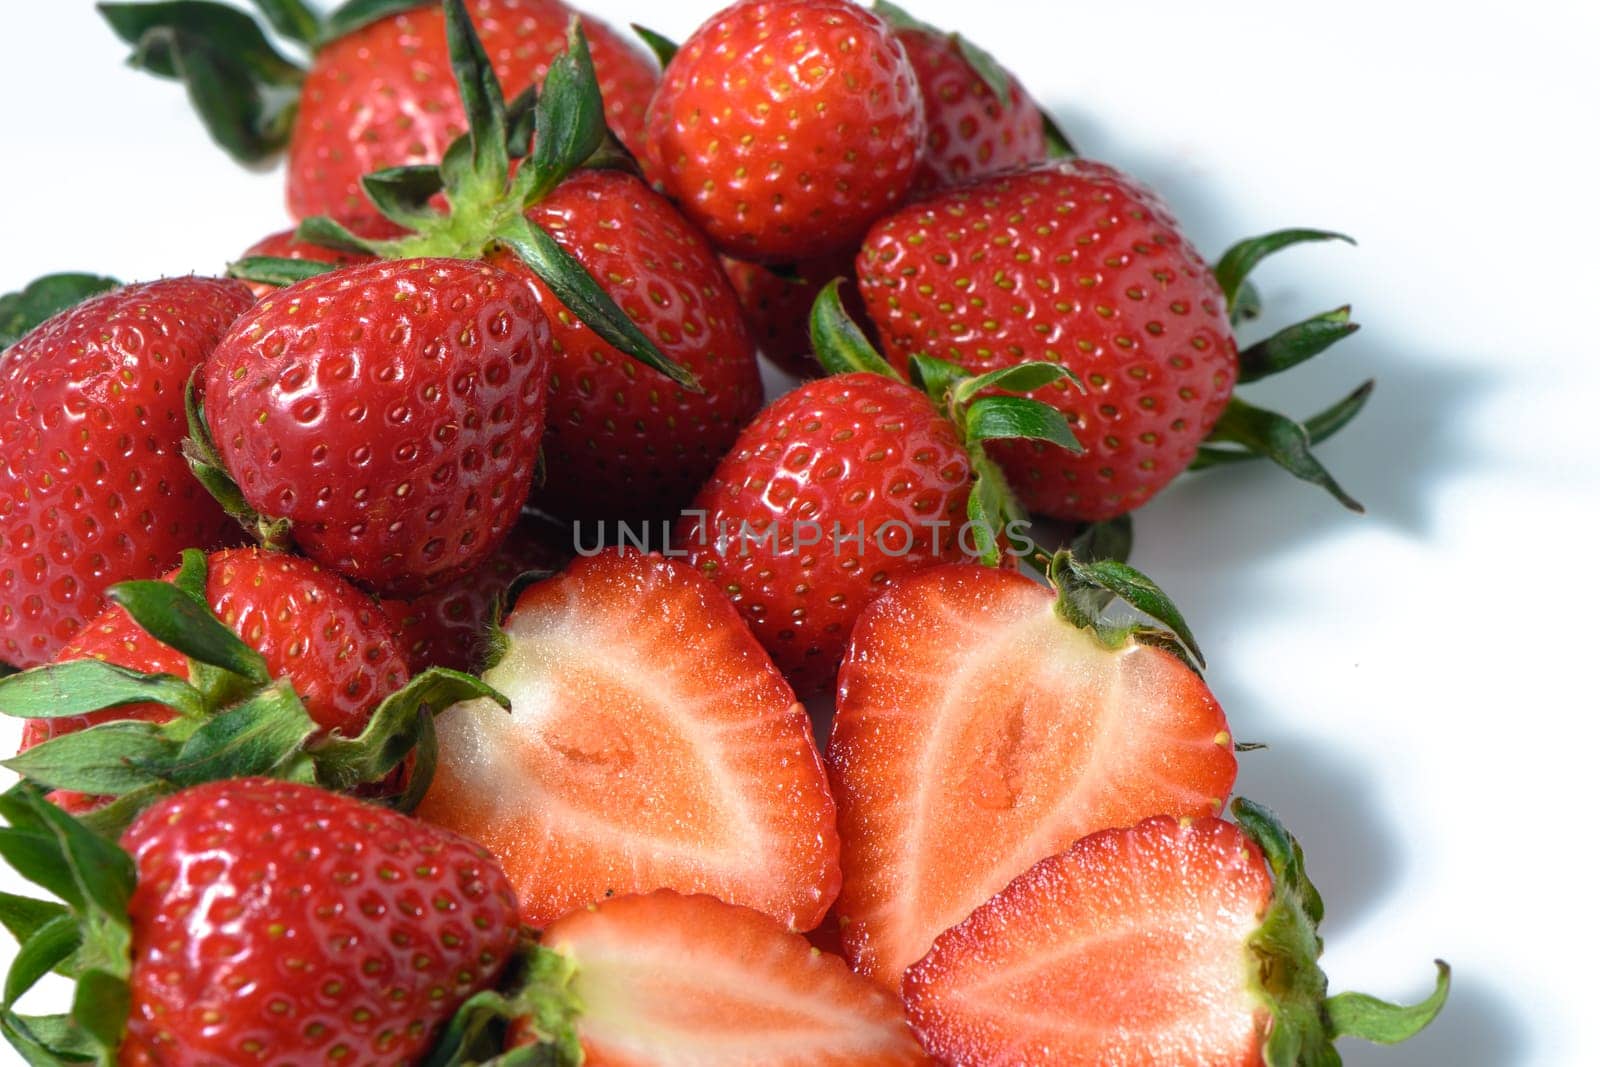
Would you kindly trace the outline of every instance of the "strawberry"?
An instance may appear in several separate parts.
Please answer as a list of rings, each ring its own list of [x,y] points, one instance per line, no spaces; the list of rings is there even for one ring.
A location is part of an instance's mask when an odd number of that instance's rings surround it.
[[[201,118],[216,141],[240,162],[260,163],[288,147],[287,201],[293,217],[361,215],[371,209],[359,183],[363,175],[383,168],[437,162],[466,125],[460,102],[452,92],[445,18],[438,3],[418,2],[351,5],[321,19],[301,5],[271,5],[289,16],[269,12],[273,28],[310,56],[309,66],[281,54],[247,15],[221,4],[108,3],[99,7],[116,34],[134,48],[131,64],[159,76],[185,79]],[[558,0],[472,0],[472,10],[497,77],[516,94],[542,83],[566,44],[569,24],[578,13]],[[659,77],[649,57],[600,22],[585,16],[581,22],[592,45],[607,121],[635,151],[642,151],[645,111]]]
[[[664,356],[692,373],[701,387],[695,392],[641,368],[572,315],[548,286],[507,252],[495,262],[529,275],[552,327],[555,353],[544,451],[546,480],[537,500],[542,509],[568,517],[648,519],[676,513],[686,504],[762,403],[762,388],[754,351],[735,294],[705,240],[670,203],[634,177],[615,170],[577,171],[527,212],[543,228],[595,278]]]
[[[252,299],[247,287],[235,281],[185,277],[128,286],[94,296],[42,323],[0,355],[0,660],[22,668],[49,662],[104,606],[103,589],[122,579],[152,577],[175,564],[182,549],[196,545],[213,547],[238,538],[222,511],[189,476],[179,449],[184,436],[183,384]]]
[[[508,1047],[566,1054],[571,1059],[550,1061],[638,1067],[887,1067],[932,1064],[908,1031],[899,1001],[850,972],[840,959],[813,951],[807,941],[767,916],[705,896],[661,890],[647,895],[617,897],[575,912],[548,927],[524,969],[530,979],[504,1012],[512,1018]]]
[[[484,843],[500,858],[518,891],[524,921],[537,928],[607,896],[665,888],[706,893],[759,910],[798,930],[818,924],[838,887],[833,807],[805,711],[724,597],[685,564],[657,556],[608,550],[576,561],[564,574],[528,587],[503,623],[502,657],[484,673],[485,681],[510,699],[511,714],[485,702],[457,706],[439,718],[439,766],[419,815]]]
[[[526,283],[494,267],[449,258],[359,264],[297,283],[251,308],[219,343],[204,368],[204,421],[212,444],[200,445],[201,468],[228,472],[246,509],[290,526],[295,544],[315,561],[388,594],[419,593],[481,565],[514,523],[532,486],[549,372],[549,327]]]
[[[904,49],[881,18],[847,0],[748,0],[728,6],[701,26],[668,63],[649,109],[647,147],[652,173],[721,251],[739,258],[771,262],[791,262],[841,251],[860,238],[872,221],[904,198],[921,163],[925,125],[914,71]]]
[[[492,637],[504,599],[518,578],[531,573],[559,570],[572,556],[571,540],[566,531],[524,515],[505,541],[482,565],[448,585],[410,601],[385,600],[382,608],[396,629],[410,667],[416,673],[434,665],[471,673],[480,670],[491,651]]]
[[[837,284],[830,284],[817,302],[812,330],[820,360],[836,375],[810,382],[778,399],[750,423],[678,525],[675,542],[732,601],[797,691],[806,696],[830,684],[859,612],[892,578],[972,553],[998,559],[992,531],[1008,524],[997,501],[1003,493],[980,448],[989,433],[1042,433],[1070,445],[1064,423],[1043,405],[1012,398],[971,399],[975,391],[1002,379],[964,379],[956,367],[919,362],[915,388],[890,370],[844,312]],[[993,406],[1021,405],[1029,418],[1053,417],[1023,430],[1015,421],[986,419]],[[1005,373],[1056,375],[1059,368],[1034,366]]]
[[[1069,617],[1088,596],[1109,600],[1104,584],[1139,594],[1117,578],[1132,572],[1114,563],[1085,563],[1067,553],[1056,566],[1059,593],[1018,574],[961,563],[898,579],[861,614],[839,675],[837,710],[826,756],[839,812],[844,884],[838,904],[846,956],[857,969],[891,990],[942,930],[955,924],[1029,866],[1094,830],[1161,813],[1192,816],[1218,812],[1235,779],[1236,766],[1224,713],[1202,679],[1177,655],[1138,639],[1144,636]],[[1159,602],[1140,604],[1175,619]]]
[[[813,355],[808,325],[809,313],[822,289],[835,278],[845,279],[840,291],[842,300],[850,314],[859,321],[866,321],[865,308],[853,284],[854,251],[797,264],[781,272],[756,264],[724,257],[722,265],[739,299],[748,329],[761,352],[777,367],[793,377],[804,379],[818,376],[824,372]]]
[[[29,1062],[115,1062],[134,1067],[177,1064],[419,1064],[456,1007],[494,982],[517,944],[516,905],[504,875],[482,848],[460,837],[354,799],[295,783],[244,778],[195,786],[163,801],[130,826],[117,847],[28,793],[7,795],[1,807],[11,827],[0,831],[5,844],[39,843],[29,850],[5,849],[23,876],[62,895],[66,906],[30,900],[32,908],[61,918],[28,938],[18,959],[44,960],[43,968],[16,967],[10,978],[26,987],[83,943],[74,972],[79,982],[70,1017],[25,1020],[7,1011],[0,1027]]]
[[[908,971],[903,989],[914,1028],[940,1062],[977,1067],[1042,1063],[1077,1065],[1117,1064],[1186,1067],[1339,1064],[1334,1039],[1351,1035],[1392,1045],[1415,1035],[1437,1016],[1447,996],[1449,968],[1441,962],[1434,995],[1414,1007],[1391,1005],[1357,993],[1327,997],[1327,979],[1318,965],[1322,903],[1306,875],[1299,847],[1267,810],[1239,799],[1233,807],[1239,826],[1210,817],[1182,821],[1164,816],[1094,834],[1032,867],[958,925],[940,935],[929,954]]]
[[[939,189],[995,173],[1045,161],[1054,146],[1071,150],[1016,79],[988,54],[958,34],[946,33],[919,21],[886,0],[877,0],[873,9],[888,21],[915,69],[927,123],[927,141],[923,165],[914,184],[918,191]]]

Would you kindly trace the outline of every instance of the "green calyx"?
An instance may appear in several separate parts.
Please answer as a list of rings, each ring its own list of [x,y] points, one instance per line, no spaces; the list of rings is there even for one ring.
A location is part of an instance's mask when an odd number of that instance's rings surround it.
[[[144,674],[97,660],[80,660],[46,665],[0,679],[0,713],[17,718],[61,718],[154,702],[175,713],[165,724],[119,718],[47,740],[1,763],[36,786],[113,798],[83,821],[99,832],[114,835],[152,801],[183,788],[223,777],[274,776],[344,790],[384,782],[408,759],[413,760],[406,791],[387,800],[402,811],[414,808],[430,783],[435,759],[434,714],[459,702],[486,697],[506,708],[506,698],[475,677],[440,668],[429,669],[380,703],[360,735],[350,738],[321,730],[287,680],[272,678],[262,657],[213,615],[204,598],[206,568],[204,554],[190,549],[175,581],[133,581],[116,584],[107,593],[141,628],[188,658],[188,677]]]
[[[285,551],[292,547],[292,525],[288,519],[261,515],[245,499],[242,491],[229,473],[210,433],[198,384],[201,370],[197,368],[186,385],[185,402],[187,435],[182,444],[182,454],[192,474],[228,515],[237,521],[261,547],[276,551]]]
[[[1269,460],[1300,479],[1321,487],[1352,512],[1364,512],[1363,506],[1346,492],[1311,450],[1353,421],[1369,398],[1375,384],[1370,380],[1325,410],[1302,421],[1252,405],[1235,395],[1189,468],[1194,471],[1261,458]],[[1314,357],[1359,329],[1345,306],[1308,318],[1240,351],[1238,384],[1249,384],[1290,369]],[[1299,244],[1332,240],[1355,243],[1341,234],[1309,229],[1285,229],[1238,242],[1213,266],[1213,273],[1225,297],[1233,325],[1259,318],[1262,309],[1260,293],[1247,277],[1268,256]]]
[[[84,273],[57,273],[37,278],[18,291],[0,295],[0,351],[6,349],[42,323],[59,313],[105,291],[118,287],[121,283],[112,278]]]
[[[956,429],[975,475],[967,508],[980,561],[995,566],[1005,546],[1004,533],[1013,523],[1026,522],[1027,513],[1010,489],[999,466],[987,455],[984,444],[995,440],[1026,439],[1047,441],[1077,453],[1083,451],[1064,415],[1046,403],[1019,395],[1065,380],[1082,391],[1083,385],[1067,367],[1049,362],[1025,363],[974,376],[954,364],[918,353],[910,359],[910,385],[925,393]],[[900,382],[907,381],[875,348],[844,308],[840,295],[841,279],[834,279],[820,291],[811,311],[810,326],[813,351],[828,374],[869,373]]]
[[[1399,1044],[1421,1031],[1440,1013],[1448,996],[1450,969],[1443,961],[1436,961],[1437,977],[1433,994],[1414,1006],[1395,1005],[1363,994],[1348,993],[1327,997],[1327,979],[1318,962],[1324,946],[1317,930],[1324,914],[1322,899],[1306,874],[1302,848],[1268,809],[1243,798],[1236,798],[1231,809],[1236,822],[1261,850],[1274,880],[1273,899],[1247,947],[1254,961],[1254,991],[1273,1017],[1262,1052],[1267,1067],[1337,1067],[1342,1061],[1333,1043],[1346,1035],[1382,1044]]]
[[[454,75],[468,121],[468,132],[449,146],[440,164],[390,168],[364,177],[364,192],[380,214],[411,232],[390,240],[365,240],[329,218],[309,218],[298,228],[301,239],[340,249],[361,251],[388,259],[443,257],[477,260],[502,252],[516,257],[548,286],[558,299],[605,342],[689,390],[701,391],[695,376],[665,356],[570,253],[526,214],[576,169],[583,166],[635,168],[632,158],[605,126],[603,106],[586,39],[576,16],[569,27],[568,49],[553,61],[540,91],[530,89],[508,103],[462,0],[445,0],[446,35]],[[230,274],[278,285],[337,269],[335,265],[256,257],[231,265]],[[443,211],[432,202],[441,195],[448,205]]]
[[[421,1067],[466,1067],[474,1065],[501,1067],[580,1067],[584,1060],[575,1025],[584,1008],[573,987],[578,968],[570,959],[548,948],[531,942],[524,945],[508,970],[505,992],[486,991],[469,999],[456,1014]],[[507,1028],[514,1023],[523,1029],[529,1043],[504,1052]]]

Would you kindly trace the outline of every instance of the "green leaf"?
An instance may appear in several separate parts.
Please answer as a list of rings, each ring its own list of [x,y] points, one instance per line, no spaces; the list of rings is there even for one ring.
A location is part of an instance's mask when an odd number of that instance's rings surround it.
[[[921,353],[913,353],[908,360],[909,379],[912,386],[929,396],[942,411],[949,408],[952,394],[957,386],[968,379],[967,371],[960,365]]]
[[[1256,320],[1263,312],[1262,300],[1259,290],[1254,283],[1246,279],[1240,283],[1233,306],[1230,310],[1230,323],[1237,328],[1241,323]]]
[[[170,581],[173,586],[203,606],[208,605],[207,594],[209,567],[206,554],[200,550],[191,548],[183,551],[180,555],[180,567]]]
[[[166,0],[153,3],[99,3],[98,10],[116,34],[136,49],[134,65],[164,78],[184,78],[180,59],[169,51],[148,48],[152,38],[168,35],[182,37],[212,53],[214,61],[246,75],[256,85],[298,86],[306,71],[274,48],[255,19],[245,12],[226,4],[199,0]]]
[[[80,974],[77,980],[70,1012],[71,1020],[103,1048],[113,1051],[120,1046],[131,1005],[131,993],[126,976],[99,970],[89,970]]]
[[[44,1016],[22,1016],[8,1010],[0,1010],[0,1031],[30,1067],[60,1067],[65,1063],[91,1063],[99,1059],[103,1065],[106,1061],[66,1015]]]
[[[1045,440],[1076,453],[1084,452],[1064,415],[1045,403],[1027,398],[1014,396],[986,396],[973,401],[966,411],[965,420],[968,439],[974,441],[1002,439],[1026,439]]]
[[[1302,423],[1313,446],[1321,443],[1341,430],[1360,413],[1375,388],[1375,381],[1369,379],[1348,395],[1327,409],[1308,418]],[[1226,448],[1210,445],[1203,445],[1188,469],[1197,471],[1217,466],[1260,459],[1260,454],[1238,448]]]
[[[1339,233],[1309,229],[1286,229],[1240,241],[1225,252],[1214,268],[1214,275],[1227,300],[1229,309],[1234,310],[1243,281],[1263,259],[1279,251],[1300,243],[1336,240],[1354,244],[1352,239]]]
[[[451,65],[467,121],[467,133],[471,146],[472,173],[489,188],[502,188],[509,173],[505,100],[498,78],[462,0],[444,0],[446,39]]]
[[[517,215],[496,236],[509,249],[550,288],[559,301],[608,344],[645,365],[662,373],[685,389],[698,393],[704,390],[691,373],[666,357],[599,285],[583,266],[542,229]]]
[[[135,790],[80,816],[79,821],[92,832],[109,840],[119,840],[122,834],[143,811],[152,804],[175,791],[177,787],[164,782]]]
[[[7,1010],[25,993],[44,977],[57,969],[77,951],[82,943],[77,919],[63,909],[60,914],[39,928],[21,944],[5,980],[3,1005]]]
[[[215,780],[268,774],[295,756],[318,728],[285,679],[257,692],[248,700],[214,717],[194,733],[166,765],[150,768],[180,788]]]
[[[665,36],[638,23],[632,23],[631,27],[656,57],[663,70],[669,65],[679,49],[679,45]]]
[[[121,283],[112,278],[84,273],[56,273],[37,278],[18,291],[0,296],[0,350],[7,348],[43,322],[99,293],[118,287]]]
[[[429,5],[433,0],[350,0],[329,14],[323,23],[319,44],[324,45],[393,14]]]
[[[536,84],[530,84],[507,105],[507,152],[511,159],[522,159],[528,155],[537,124],[539,88]]]
[[[1443,960],[1436,960],[1437,974],[1435,987],[1430,996],[1418,1004],[1407,1006],[1393,1004],[1365,994],[1347,992],[1328,999],[1324,1006],[1330,1028],[1334,1037],[1352,1036],[1383,1045],[1398,1044],[1416,1035],[1433,1021],[1443,1008],[1449,993],[1451,970]]]
[[[1000,547],[998,532],[1005,525],[1005,510],[998,477],[993,470],[979,472],[972,485],[967,506],[967,515],[978,560],[985,566],[995,566],[999,563]]]
[[[461,672],[435,667],[423,672],[402,689],[386,698],[377,708],[362,733],[353,739],[331,736],[316,743],[308,750],[317,768],[319,783],[329,789],[341,791],[384,780],[415,748],[434,714],[460,702],[486,698],[509,710],[509,699],[479,679]]]
[[[118,583],[106,589],[106,599],[123,607],[139,626],[165,644],[194,660],[229,671],[253,682],[264,684],[271,678],[262,655],[247,645],[204,605],[170,583],[156,580],[135,580]]]
[[[170,760],[180,747],[155,724],[134,719],[104,723],[55,737],[25,750],[0,764],[29,780],[51,789],[64,789],[92,795],[119,796],[158,782],[158,777],[145,769],[146,765],[160,765]]]
[[[429,200],[444,188],[444,179],[440,167],[434,163],[385,168],[363,176],[361,182],[366,197],[383,216],[405,226],[413,227],[438,217],[438,212],[429,205]]]
[[[301,221],[295,231],[295,237],[302,241],[341,251],[374,254],[380,254],[383,250],[380,242],[370,241],[355,234],[336,220],[325,216],[314,216]]]
[[[187,717],[204,714],[202,695],[186,682],[170,675],[149,675],[90,658],[46,665],[0,679],[0,713],[13,717],[48,719],[84,715],[105,709],[143,703],[155,703],[170,707]]]
[[[1002,110],[1008,110],[1014,105],[1012,99],[1014,84],[1012,78],[992,55],[960,34],[952,34],[952,38],[960,55],[991,91],[999,102]]]
[[[537,203],[597,150],[604,139],[606,128],[603,106],[587,42],[578,20],[574,18],[570,26],[568,49],[553,61],[543,83],[537,104],[536,120],[537,136],[533,145],[532,170],[524,183],[520,172],[518,198],[526,207]]]
[[[1070,621],[1081,627],[1098,627],[1097,613],[1108,603],[1098,593],[1110,593],[1169,628],[1178,639],[1193,652],[1197,662],[1203,667],[1204,659],[1194,635],[1176,605],[1150,578],[1128,564],[1111,558],[1079,559],[1070,550],[1058,553],[1052,563],[1049,576],[1061,594],[1061,606]]]
[[[1040,112],[1043,123],[1048,156],[1053,159],[1071,159],[1079,157],[1080,153],[1059,124],[1049,112],[1041,107]]]
[[[1358,513],[1364,512],[1364,507],[1346,492],[1311,452],[1311,441],[1307,427],[1283,415],[1252,406],[1235,395],[1214,428],[1208,441],[1229,442],[1272,461],[1296,477],[1325,489],[1347,508]]]
[[[412,753],[412,760],[405,789],[390,802],[394,809],[406,814],[414,813],[427,795],[436,774],[438,761],[438,742],[435,718],[429,714],[418,718],[419,729]]]
[[[299,0],[250,0],[260,11],[274,30],[286,38],[307,46],[315,44],[321,33],[321,17]]]
[[[821,289],[810,312],[810,336],[816,358],[829,374],[866,372],[899,381],[903,379],[875,348],[845,309],[840,294],[843,278],[834,278]]]
[[[0,922],[19,944],[27,941],[38,930],[46,924],[67,914],[67,909],[61,904],[8,893],[0,892]]]
[[[337,270],[338,264],[320,261],[267,256],[248,256],[228,264],[227,269],[228,276],[252,282],[284,287]]]
[[[1270,337],[1249,347],[1239,354],[1240,371],[1238,380],[1241,384],[1253,382],[1287,370],[1321,353],[1338,341],[1357,331],[1360,326],[1350,321],[1350,306],[1344,306],[1287,327]]]
[[[1064,365],[1041,361],[1018,364],[964,379],[955,389],[953,396],[956,404],[965,404],[986,389],[999,389],[1017,393],[1029,393],[1067,377],[1081,392],[1085,389],[1078,376]]]

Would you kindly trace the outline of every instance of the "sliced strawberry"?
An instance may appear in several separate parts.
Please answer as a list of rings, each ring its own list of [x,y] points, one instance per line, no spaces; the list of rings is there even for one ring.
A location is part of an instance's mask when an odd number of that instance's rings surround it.
[[[798,930],[818,924],[836,895],[839,878],[833,805],[805,711],[724,595],[687,565],[655,556],[609,552],[576,561],[563,575],[529,587],[505,622],[505,654],[483,677],[512,701],[511,714],[486,702],[457,706],[439,717],[439,770],[419,814],[484,843],[500,858],[517,888],[525,921],[538,927],[606,896],[664,888],[707,893],[766,912]]]
[[[644,896],[621,897],[566,917],[545,930],[541,946],[566,958],[573,969],[568,991],[581,1010],[572,1024],[589,1067],[881,1067],[931,1063],[906,1027],[900,1002],[851,972],[841,959],[821,952],[765,915],[702,895],[686,896],[664,890]],[[535,1044],[540,1038],[526,1024],[513,1027],[512,1044]]]
[[[1224,714],[1202,680],[1173,654],[1135,642],[1114,647],[1063,618],[1052,590],[1014,573],[955,563],[898,580],[861,615],[839,679],[838,710],[827,754],[839,810],[844,884],[839,903],[846,953],[858,970],[892,989],[941,931],[960,921],[1029,866],[1092,831],[1156,814],[1205,815],[1218,812],[1234,781],[1236,767]]]

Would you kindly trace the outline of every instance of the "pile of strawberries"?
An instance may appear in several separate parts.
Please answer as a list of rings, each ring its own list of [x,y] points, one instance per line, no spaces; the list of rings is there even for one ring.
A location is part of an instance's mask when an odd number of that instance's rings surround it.
[[[0,1001],[0,1031],[29,1065],[755,1065],[1337,1064],[1336,1038],[1403,1041],[1438,1015],[1449,981],[1409,1008],[1329,989],[1319,965],[1322,907],[1298,846],[1267,809],[1231,794],[1238,750],[1182,613],[1128,558],[1133,511],[1185,471],[1265,457],[1359,510],[1311,451],[1358,414],[1371,383],[1302,423],[1245,402],[1235,387],[1296,366],[1356,329],[1343,307],[1240,346],[1234,329],[1262,312],[1248,275],[1270,253],[1337,234],[1290,229],[1243,241],[1208,265],[1155,193],[1110,166],[1087,161],[991,55],[882,1],[739,0],[678,45],[640,28],[647,50],[556,0],[355,0],[325,15],[296,0],[254,0],[259,13],[200,0],[101,4],[139,69],[183,82],[214,140],[246,162],[287,150],[290,228],[248,249],[225,273],[123,285],[95,275],[50,275],[0,303],[0,711],[25,721],[15,787],[0,795],[0,856],[45,896],[0,895],[0,919],[20,943]],[[52,971],[74,982],[66,1011],[32,1015],[21,998]],[[765,405],[757,351],[804,382]]]

